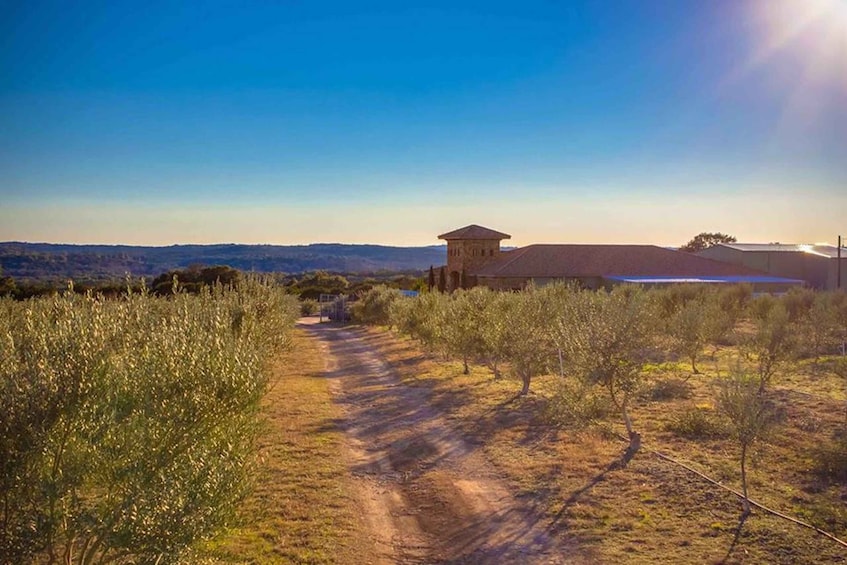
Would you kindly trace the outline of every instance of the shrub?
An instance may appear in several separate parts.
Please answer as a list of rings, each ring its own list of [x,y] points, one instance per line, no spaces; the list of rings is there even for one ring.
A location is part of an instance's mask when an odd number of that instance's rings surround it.
[[[799,430],[809,433],[815,433],[821,430],[824,424],[821,418],[814,414],[805,414],[795,419],[795,424]]]
[[[695,407],[688,409],[677,415],[667,424],[666,429],[676,435],[690,439],[707,439],[724,437],[728,434],[725,426],[721,421],[711,410]]]
[[[317,300],[311,299],[305,299],[300,302],[300,312],[301,316],[312,316],[317,314],[319,310],[319,304]]]
[[[847,379],[847,357],[837,357],[831,361],[831,369],[834,374],[840,378]]]
[[[656,382],[650,390],[650,400],[661,401],[679,399],[686,399],[691,397],[693,386],[686,380],[675,378],[661,380]]]
[[[817,446],[813,450],[813,458],[815,462],[815,467],[818,473],[823,477],[829,480],[842,483],[847,483],[847,429],[841,429],[834,434],[832,440],[825,444]]]

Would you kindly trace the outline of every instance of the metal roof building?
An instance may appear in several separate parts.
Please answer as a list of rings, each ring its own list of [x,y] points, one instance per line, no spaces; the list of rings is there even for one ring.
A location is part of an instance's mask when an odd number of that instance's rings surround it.
[[[805,281],[811,287],[821,289],[834,289],[838,287],[838,247],[830,245],[792,244],[773,243],[769,244],[741,243],[721,243],[697,253],[699,256],[750,268],[765,272],[773,276],[800,279]],[[843,276],[847,276],[847,252],[842,248],[841,269]]]

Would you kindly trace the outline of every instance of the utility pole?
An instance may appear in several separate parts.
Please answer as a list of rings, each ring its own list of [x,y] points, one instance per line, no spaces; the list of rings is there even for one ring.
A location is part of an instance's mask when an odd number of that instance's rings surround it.
[[[842,257],[842,236],[840,235],[838,236],[837,259],[837,272],[836,289],[841,290]],[[847,355],[847,341],[842,340],[841,349],[841,353],[842,357]]]

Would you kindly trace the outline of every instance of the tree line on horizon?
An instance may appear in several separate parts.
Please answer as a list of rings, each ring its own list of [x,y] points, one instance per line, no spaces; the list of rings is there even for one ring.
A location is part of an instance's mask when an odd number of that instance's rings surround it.
[[[389,271],[368,274],[352,273],[333,273],[321,270],[297,274],[271,273],[266,276],[303,300],[317,300],[321,294],[344,294],[351,295],[366,291],[377,285],[383,285],[404,290],[422,290],[425,286],[423,273],[414,271],[397,272]],[[143,283],[152,294],[164,296],[171,294],[175,291],[196,293],[215,284],[236,285],[249,274],[225,265],[207,266],[193,265],[187,268],[167,271]],[[67,289],[67,280],[43,282],[16,281],[13,277],[3,276],[0,270],[0,297],[6,296],[19,300],[54,294]],[[144,278],[127,277],[122,280],[113,280],[97,282],[74,282],[73,291],[79,294],[93,292],[114,298],[130,292],[140,292]]]

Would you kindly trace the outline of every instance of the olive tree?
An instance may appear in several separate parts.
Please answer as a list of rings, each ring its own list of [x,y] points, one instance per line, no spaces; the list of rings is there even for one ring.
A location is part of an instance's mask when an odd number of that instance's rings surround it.
[[[560,326],[566,349],[568,360],[581,378],[588,383],[604,387],[613,403],[620,411],[630,442],[624,457],[624,463],[628,462],[640,448],[641,436],[635,429],[630,414],[630,405],[632,398],[642,381],[642,369],[653,349],[656,335],[657,318],[654,305],[644,291],[637,288],[617,287],[610,293],[583,291],[576,294],[564,310]]]
[[[806,351],[813,356],[815,366],[819,361],[821,356],[836,349],[840,343],[839,334],[838,306],[834,293],[820,292],[814,295],[813,303],[799,323],[799,330]]]
[[[384,285],[379,285],[361,293],[351,307],[351,316],[354,321],[367,324],[386,325],[391,325],[391,309],[394,302],[403,298],[401,291]]]
[[[712,347],[712,358],[715,359],[719,346],[725,343],[734,332],[738,322],[740,310],[724,307],[723,300],[723,294],[715,292],[705,296],[703,333],[706,343]]]
[[[145,291],[114,301],[69,293],[4,308],[9,316],[0,316],[0,465],[3,469],[0,515],[0,553],[11,562],[85,563],[98,562],[173,562],[190,545],[231,520],[237,502],[247,492],[257,459],[255,447],[259,401],[265,389],[270,357],[297,316],[297,300],[271,285],[244,279],[238,289],[204,288],[197,295],[177,294],[167,299],[150,297]]]
[[[688,358],[693,374],[699,374],[696,362],[707,341],[707,322],[709,313],[707,304],[702,297],[687,302],[674,314],[668,322],[668,331],[674,344],[674,350]]]
[[[563,379],[565,378],[565,359],[567,346],[566,342],[572,329],[570,319],[567,314],[570,301],[578,291],[577,287],[569,284],[560,284],[556,283],[542,288],[541,291],[544,301],[547,305],[548,319],[548,329],[555,355],[555,360],[558,367],[559,376]]]
[[[730,432],[739,445],[741,454],[739,458],[743,500],[743,511],[741,519],[742,525],[750,512],[746,464],[751,446],[767,434],[777,420],[771,406],[759,392],[759,376],[747,374],[737,367],[729,376],[720,382],[717,397],[717,408],[730,422]]]
[[[442,293],[433,292],[423,294],[410,300],[400,300],[394,302],[390,311],[390,323],[401,332],[419,341],[429,351],[446,355],[447,351],[446,317],[450,297]]]
[[[485,364],[492,372],[496,380],[502,377],[502,364],[507,355],[511,335],[509,328],[511,321],[507,315],[510,301],[514,298],[510,293],[495,292],[477,287],[472,292],[480,292],[481,320],[478,328],[480,339],[477,354],[479,361]]]
[[[464,374],[469,374],[469,361],[480,356],[483,350],[484,344],[481,328],[485,322],[484,315],[485,305],[491,292],[482,288],[468,290],[459,290],[450,295],[444,317],[444,330],[446,334],[447,348],[451,354],[462,361]]]
[[[465,354],[488,367],[497,379],[501,377],[503,361],[506,357],[510,339],[509,325],[512,321],[507,317],[508,303],[512,298],[511,294],[493,291],[485,287],[475,287],[469,290],[459,292],[454,295],[464,303],[458,310],[463,312],[466,320],[462,326],[467,335],[461,339],[466,349]]]
[[[502,314],[507,321],[505,339],[505,357],[512,371],[522,381],[521,396],[528,395],[532,378],[546,372],[551,358],[551,346],[550,333],[547,329],[546,322],[548,314],[542,295],[532,287],[521,292],[509,295],[509,299],[504,301]]]
[[[788,312],[781,302],[773,300],[761,300],[767,297],[762,297],[753,303],[758,305],[757,313],[754,317],[755,331],[746,341],[744,348],[748,356],[754,359],[757,367],[757,375],[759,382],[759,394],[763,393],[778,371],[792,356],[794,349],[794,329],[789,320]]]

